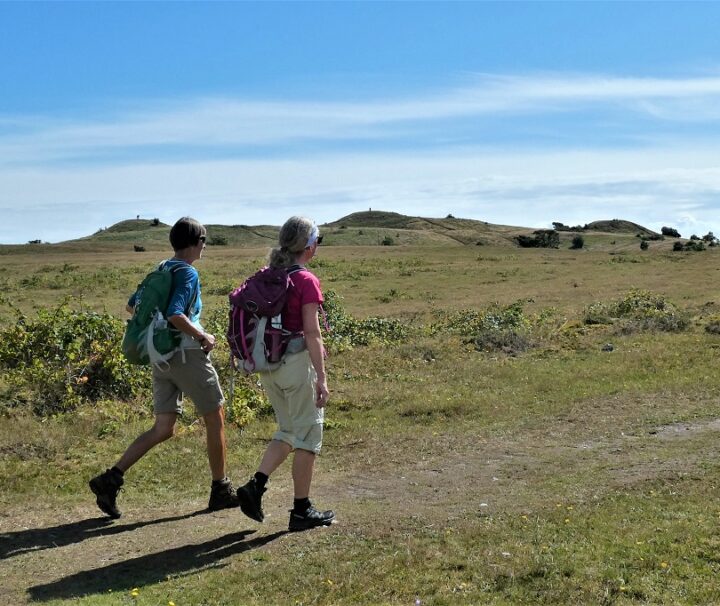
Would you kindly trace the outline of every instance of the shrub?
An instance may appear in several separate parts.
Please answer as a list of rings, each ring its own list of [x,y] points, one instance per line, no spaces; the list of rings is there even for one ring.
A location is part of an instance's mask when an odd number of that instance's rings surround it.
[[[582,249],[584,246],[584,239],[582,235],[578,234],[575,234],[572,239],[570,248],[573,249]]]
[[[506,330],[484,331],[475,336],[471,341],[478,351],[492,352],[499,351],[509,355],[516,355],[525,351],[531,348],[532,344],[527,335],[513,330]]]
[[[430,333],[448,332],[466,337],[465,342],[473,345],[479,351],[500,351],[512,355],[522,352],[533,346],[529,335],[533,326],[533,321],[523,313],[523,301],[518,301],[508,306],[493,305],[482,311],[470,310],[462,310],[450,313],[437,313],[441,318],[430,326]],[[542,324],[542,319],[537,321]]]
[[[533,232],[533,236],[520,235],[515,238],[519,246],[531,248],[558,248],[560,241],[558,232],[555,230],[537,230]]]
[[[648,241],[643,239],[640,243],[640,249],[643,250],[643,251],[648,249],[649,248],[649,244]]]
[[[705,327],[705,331],[712,334],[720,334],[720,316],[714,315],[709,318]]]
[[[552,222],[553,228],[557,231],[561,231],[580,232],[585,230],[585,227],[578,225],[572,227],[564,224],[560,222]]]
[[[350,349],[357,346],[375,343],[383,343],[388,344],[406,340],[410,331],[408,326],[397,320],[373,317],[362,320],[355,319],[346,312],[341,303],[339,295],[334,291],[330,290],[325,293],[325,301],[323,305],[328,326],[322,326],[324,342],[330,350],[339,351]]]
[[[689,322],[685,314],[681,313],[674,304],[670,302],[663,296],[644,290],[633,289],[624,295],[621,299],[605,303],[600,302],[589,305],[584,312],[584,324],[619,324],[619,332],[634,332],[638,330],[657,330],[667,332],[678,332],[683,330],[688,326]]]
[[[133,247],[135,252],[145,252],[146,248],[140,245],[134,245]]]
[[[224,246],[228,244],[228,240],[226,236],[218,235],[211,237],[208,243],[209,245],[218,246]]]
[[[661,229],[661,234],[664,236],[679,238],[681,237],[680,233],[675,229],[670,227],[663,226]]]
[[[394,239],[390,236],[388,235],[383,238],[382,242],[381,242],[383,246],[390,246],[394,245]]]
[[[672,250],[678,252],[676,251],[681,251],[685,250],[685,248],[682,242],[674,242]]]
[[[151,222],[151,225],[153,226],[157,226],[161,223],[160,222],[159,218],[153,218]]]
[[[6,378],[38,415],[48,415],[71,410],[83,403],[112,398],[126,400],[136,397],[149,383],[148,368],[130,365],[123,356],[120,347],[125,324],[109,314],[82,310],[72,310],[64,303],[53,309],[39,309],[35,318],[29,318],[5,302],[16,314],[16,323],[0,332],[0,365],[6,372]]]
[[[684,249],[688,251],[697,251],[697,252],[706,250],[705,242],[696,237],[697,239],[686,242]]]

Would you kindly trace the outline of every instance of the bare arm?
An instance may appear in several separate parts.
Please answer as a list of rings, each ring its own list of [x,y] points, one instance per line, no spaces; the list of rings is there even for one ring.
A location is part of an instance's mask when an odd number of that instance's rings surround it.
[[[303,330],[306,344],[312,364],[317,374],[316,397],[316,406],[320,408],[324,407],[328,399],[329,395],[324,364],[324,349],[318,315],[318,303],[310,303],[302,306],[302,310]]]
[[[199,342],[206,353],[211,351],[215,345],[215,338],[211,333],[203,332],[190,322],[185,314],[178,314],[168,317],[168,321],[178,330],[190,336]]]

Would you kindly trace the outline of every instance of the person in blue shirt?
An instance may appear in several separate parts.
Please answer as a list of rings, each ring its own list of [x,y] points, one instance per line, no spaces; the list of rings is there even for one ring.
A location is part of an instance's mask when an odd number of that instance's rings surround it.
[[[215,345],[215,337],[204,330],[200,322],[202,306],[199,276],[193,263],[202,257],[206,240],[206,228],[195,219],[184,217],[177,221],[170,231],[170,241],[175,255],[162,264],[163,270],[173,271],[173,289],[165,316],[172,325],[183,334],[179,349],[164,365],[153,365],[152,373],[153,381],[154,425],[132,442],[114,466],[90,480],[89,485],[95,495],[98,508],[112,518],[119,518],[121,514],[116,503],[118,493],[124,482],[124,473],[155,446],[173,436],[178,415],[182,413],[183,394],[189,396],[205,423],[207,439],[207,451],[212,479],[208,509],[212,511],[238,506],[238,499],[226,474],[226,448],[224,430],[224,398],[217,374],[208,357]],[[133,313],[137,292],[128,300],[127,311]]]

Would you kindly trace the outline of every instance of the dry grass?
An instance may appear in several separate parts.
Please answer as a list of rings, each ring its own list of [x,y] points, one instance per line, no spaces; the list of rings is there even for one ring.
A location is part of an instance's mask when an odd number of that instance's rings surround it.
[[[179,436],[154,451],[131,472],[121,502],[126,516],[114,525],[99,520],[84,481],[108,462],[148,423],[146,418],[118,413],[111,405],[45,421],[22,416],[0,419],[0,529],[4,602],[114,604],[410,604],[718,604],[717,536],[719,467],[716,354],[720,337],[704,330],[705,321],[716,314],[712,276],[717,266],[714,250],[696,254],[628,253],[620,263],[606,251],[550,251],[485,248],[325,247],[316,267],[326,289],[337,290],[351,314],[401,317],[423,326],[447,311],[527,300],[528,312],[557,308],[538,346],[516,357],[475,351],[460,335],[419,333],[406,343],[359,348],[332,356],[330,363],[332,397],[324,453],[319,462],[313,493],[319,505],[336,508],[339,523],[324,531],[285,535],[291,487],[286,466],[273,479],[266,503],[267,523],[259,527],[237,511],[194,515],[206,505],[207,476],[202,428],[188,420]],[[28,310],[64,294],[20,286],[23,276],[48,276],[68,262],[83,277],[109,266],[116,271],[109,285],[84,285],[85,302],[115,309],[154,257],[141,253],[123,256],[82,254],[37,260],[21,255],[5,257],[6,293]],[[634,286],[663,294],[694,318],[691,327],[677,334],[644,332],[618,336],[612,326],[584,326],[580,320],[586,304],[616,298]],[[223,304],[222,288],[250,271],[263,251],[214,248],[199,265],[209,307]],[[243,431],[229,429],[229,469],[237,482],[252,472],[273,426],[262,418]],[[610,340],[613,352],[601,349]]]

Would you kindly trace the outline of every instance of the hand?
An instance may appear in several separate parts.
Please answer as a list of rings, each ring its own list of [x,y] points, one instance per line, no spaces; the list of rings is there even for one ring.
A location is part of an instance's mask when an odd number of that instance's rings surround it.
[[[329,398],[329,393],[326,382],[325,380],[316,382],[316,408],[324,408]]]
[[[209,333],[205,333],[201,343],[202,348],[205,353],[209,353],[215,346],[215,336]]]

